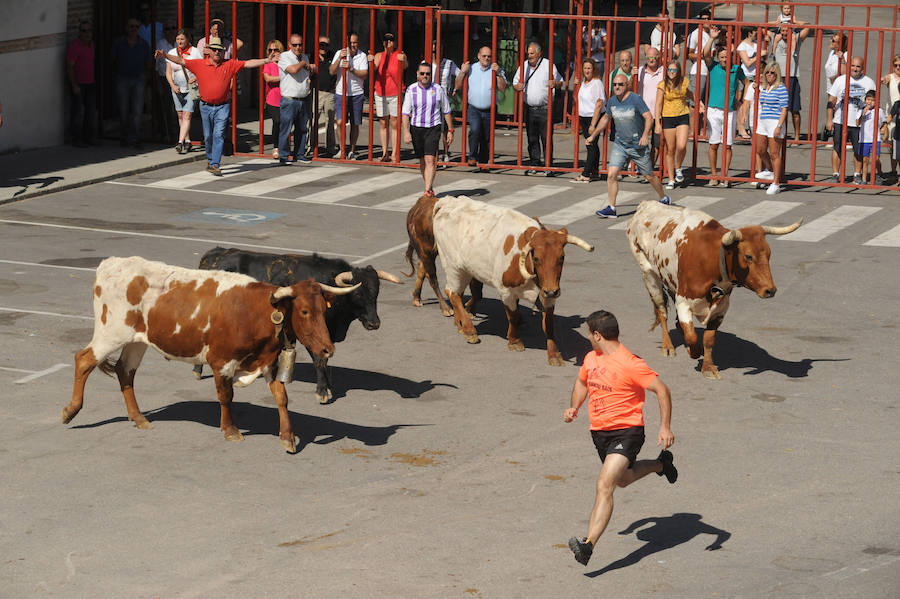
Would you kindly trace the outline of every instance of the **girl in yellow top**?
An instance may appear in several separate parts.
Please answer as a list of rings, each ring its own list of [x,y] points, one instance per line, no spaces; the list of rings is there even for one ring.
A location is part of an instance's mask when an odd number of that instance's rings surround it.
[[[685,157],[690,123],[690,110],[686,102],[689,92],[689,82],[684,77],[679,63],[674,60],[668,63],[663,81],[658,84],[655,120],[656,132],[664,135],[666,149],[665,166],[668,177],[667,189],[674,189],[677,183],[682,183],[684,178],[681,166]]]

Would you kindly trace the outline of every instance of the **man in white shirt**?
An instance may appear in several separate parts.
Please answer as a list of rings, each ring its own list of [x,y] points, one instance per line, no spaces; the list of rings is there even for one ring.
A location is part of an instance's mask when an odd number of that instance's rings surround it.
[[[664,55],[666,48],[671,49],[671,59],[677,59],[680,54],[680,48],[677,35],[674,30],[674,25],[666,36],[665,44],[663,41],[663,23],[657,23],[650,34],[650,40],[649,44],[645,44],[643,48],[646,57],[650,48],[654,48],[659,51],[660,55]],[[663,10],[657,13],[657,18],[665,18],[666,14]]]
[[[642,98],[652,114],[656,114],[655,110],[659,83],[663,81],[665,70],[660,64],[660,50],[654,47],[649,47],[646,52],[646,63],[640,68],[635,67],[635,75],[636,79],[635,90]],[[651,148],[651,164],[655,164],[660,143],[659,133],[661,129],[661,123],[655,123],[652,135]]]
[[[844,150],[843,129],[846,128],[847,139],[852,145],[854,156],[854,183],[862,184],[860,173],[862,164],[859,147],[859,127],[855,126],[865,105],[865,96],[867,91],[876,89],[874,81],[863,73],[863,58],[854,55],[850,62],[850,78],[849,93],[846,93],[846,75],[841,75],[837,77],[829,90],[826,117],[826,129],[834,132],[832,151],[833,182],[841,182],[844,174],[840,172],[840,160]],[[846,101],[847,122],[845,125],[842,117]]]
[[[309,124],[312,113],[310,71],[316,69],[315,65],[311,65],[308,56],[302,52],[303,48],[302,36],[296,33],[290,36],[288,51],[281,53],[278,63],[281,97],[280,105],[279,162],[283,165],[290,164],[289,155],[289,143],[292,126],[294,130],[293,159],[308,164],[310,160],[305,154],[308,138]]]
[[[350,128],[350,150],[344,157],[348,160],[354,160],[356,147],[359,135],[359,127],[362,121],[364,94],[365,89],[364,80],[368,75],[368,65],[367,54],[359,49],[359,35],[352,31],[348,37],[348,46],[340,49],[335,55],[329,68],[329,72],[333,75],[337,75],[335,95],[336,126],[340,132],[345,121],[349,122]],[[340,139],[340,151],[343,156],[345,139]],[[345,77],[347,84],[346,98],[344,90],[344,81]]]
[[[708,73],[707,67],[701,55],[703,46],[710,36],[709,25],[704,23],[689,34],[686,44],[686,51],[688,59],[692,61],[692,66],[689,72],[690,92],[688,104],[693,107],[696,89],[699,100],[699,112],[702,123],[702,116],[706,110],[705,104],[706,96],[706,80]],[[695,18],[707,20],[710,18],[711,13],[709,8],[703,8]]]
[[[524,112],[528,143],[528,149],[530,164],[533,168],[526,171],[526,175],[537,174],[536,167],[542,167],[546,164],[541,158],[542,146],[547,165],[552,164],[552,139],[547,139],[548,110],[549,92],[563,87],[563,80],[556,67],[543,57],[541,45],[532,41],[527,48],[527,61],[517,70],[513,79],[513,88],[519,92],[524,92]],[[547,172],[547,176],[552,176],[552,172]],[[552,66],[552,81],[550,72]]]
[[[435,78],[434,82],[442,87],[451,99],[456,93],[454,79],[459,77],[461,70],[459,66],[451,59],[442,56],[440,62],[440,69],[436,63],[432,62],[432,71]],[[449,162],[451,157],[450,155],[448,138],[446,135],[447,131],[445,127],[443,131],[443,153],[441,157],[441,162]],[[432,44],[432,60],[437,57],[437,44],[435,39]]]

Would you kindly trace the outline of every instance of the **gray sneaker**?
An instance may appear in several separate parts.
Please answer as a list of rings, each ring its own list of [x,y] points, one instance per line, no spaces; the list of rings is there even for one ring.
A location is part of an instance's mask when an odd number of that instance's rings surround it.
[[[592,555],[593,547],[592,543],[588,542],[587,538],[579,539],[576,536],[569,539],[568,544],[569,548],[573,551],[575,560],[586,566]]]
[[[841,178],[838,173],[837,175],[836,173],[831,176],[830,181],[834,183],[838,183],[841,182]]]
[[[861,185],[864,184],[863,180],[859,174],[855,174],[853,178],[853,183],[857,185]]]

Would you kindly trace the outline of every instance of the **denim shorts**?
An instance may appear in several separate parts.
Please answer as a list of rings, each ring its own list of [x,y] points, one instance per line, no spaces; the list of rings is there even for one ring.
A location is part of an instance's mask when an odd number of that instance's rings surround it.
[[[608,159],[608,167],[613,167],[624,168],[628,160],[633,160],[639,173],[646,176],[653,175],[653,169],[650,154],[650,146],[640,147],[625,147],[616,142],[612,146]]]
[[[172,94],[175,110],[178,112],[194,112],[194,102],[189,93],[177,94],[173,91]]]

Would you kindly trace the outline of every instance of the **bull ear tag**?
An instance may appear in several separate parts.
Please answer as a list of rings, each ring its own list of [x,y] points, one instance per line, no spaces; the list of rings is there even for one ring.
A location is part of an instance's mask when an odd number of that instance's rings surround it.
[[[270,317],[273,324],[278,325],[282,324],[283,320],[284,320],[284,316],[282,312],[274,309]]]
[[[332,306],[332,305],[331,301],[326,300],[326,308],[331,308]]]

